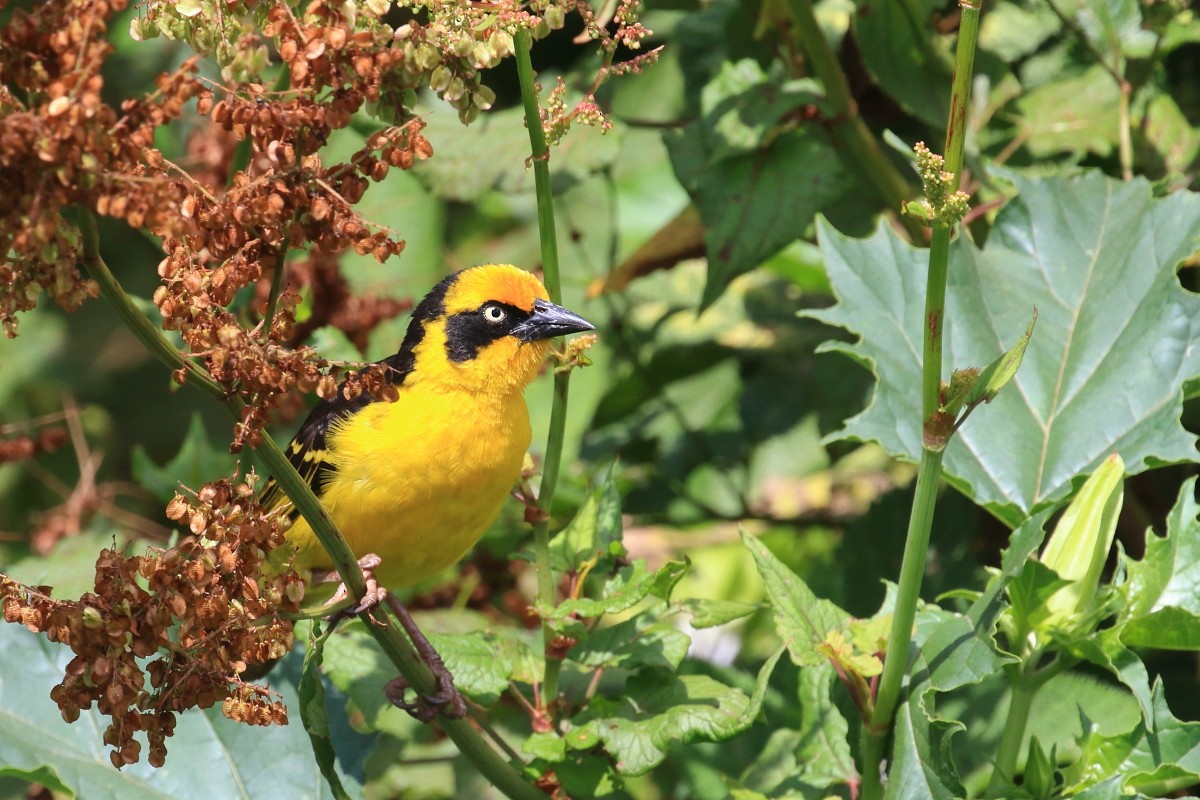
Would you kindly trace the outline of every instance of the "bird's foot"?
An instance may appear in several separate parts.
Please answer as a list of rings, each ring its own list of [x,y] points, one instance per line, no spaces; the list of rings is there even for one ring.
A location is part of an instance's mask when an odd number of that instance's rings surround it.
[[[326,620],[333,622],[360,614],[383,603],[388,596],[387,590],[380,586],[374,572],[382,563],[382,559],[376,554],[367,554],[357,561],[358,565],[362,570],[367,589],[360,601],[356,604],[331,614]],[[350,593],[344,582],[341,582],[326,605],[330,607],[336,606],[350,597]],[[317,579],[336,580],[339,576],[335,570]]]
[[[451,719],[460,719],[468,713],[465,699],[454,684],[453,678],[440,656],[417,626],[406,608],[394,597],[388,596],[387,601],[411,640],[418,654],[431,671],[438,683],[439,691],[431,695],[417,695],[415,700],[410,702],[405,699],[407,690],[412,687],[404,677],[398,676],[386,684],[385,693],[389,701],[422,722],[430,722],[439,714]]]

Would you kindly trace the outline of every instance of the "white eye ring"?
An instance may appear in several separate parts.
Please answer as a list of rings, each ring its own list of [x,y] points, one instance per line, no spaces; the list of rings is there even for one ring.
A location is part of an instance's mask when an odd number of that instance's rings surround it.
[[[486,321],[495,324],[503,322],[507,315],[503,309],[497,306],[492,305],[484,308],[483,315]]]

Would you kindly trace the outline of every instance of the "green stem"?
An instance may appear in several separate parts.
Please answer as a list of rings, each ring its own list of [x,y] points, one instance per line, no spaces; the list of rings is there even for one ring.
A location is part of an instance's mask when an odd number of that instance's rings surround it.
[[[209,375],[206,370],[183,356],[133,303],[121,287],[99,254],[99,234],[95,219],[90,210],[80,206],[76,211],[82,241],[83,261],[86,270],[99,285],[102,294],[135,337],[158,359],[174,371],[184,369],[187,374],[187,382],[223,402],[227,401],[227,394],[224,388]]]
[[[824,87],[826,99],[833,112],[831,131],[838,144],[846,153],[846,162],[856,168],[877,190],[890,210],[899,213],[904,203],[915,194],[915,189],[888,157],[860,115],[846,76],[833,50],[817,22],[812,0],[787,0],[803,47],[813,71]],[[919,221],[901,213],[899,218],[911,241],[918,243],[925,241],[925,230]]]
[[[998,747],[989,789],[997,788],[1005,783],[1013,780],[1034,698],[1039,685],[1025,670],[1016,670],[1017,677],[1012,683],[1010,701],[1004,730]]]
[[[923,331],[924,350],[922,368],[922,430],[924,443],[906,541],[888,648],[871,721],[863,727],[862,752],[862,800],[878,800],[884,795],[879,766],[885,756],[885,748],[908,665],[913,622],[921,588],[942,464],[945,441],[935,442],[923,435],[940,408],[940,387],[942,364],[942,331],[951,229],[941,226],[934,228],[930,249]],[[946,170],[958,176],[962,169],[973,62],[982,0],[959,0],[962,11],[945,151]]]
[[[217,397],[236,417],[242,408],[240,399],[228,397],[224,389],[203,368],[188,360],[139,312],[99,255],[99,238],[94,218],[89,210],[79,207],[79,224],[82,236],[84,263],[100,285],[101,291],[135,335],[153,355],[169,367],[189,369],[189,383]],[[327,552],[352,596],[361,599],[366,589],[364,577],[351,550],[308,485],[298,474],[270,436],[264,436],[257,450],[264,463],[310,526]],[[441,718],[438,723],[486,779],[513,800],[544,800],[545,795],[529,783],[491,748],[468,721]],[[395,624],[381,608],[363,614],[368,629],[389,658],[414,689],[426,696],[438,692],[437,682]]]
[[[515,37],[516,61],[526,122],[530,141],[532,167],[534,176],[544,281],[551,300],[556,303],[561,303],[561,288],[552,191],[550,186],[549,151],[541,121],[535,78],[531,60],[532,38],[529,30],[522,30]],[[565,432],[569,379],[569,371],[555,374],[552,408],[538,499],[540,518],[534,525],[534,542],[538,579],[538,605],[549,606],[555,604],[555,583],[550,561],[549,542],[549,518],[558,480]],[[543,624],[543,640],[545,667],[541,697],[543,707],[550,707],[557,698],[559,673],[561,662],[550,653],[552,632],[548,624]]]
[[[922,385],[922,421],[927,422],[937,413],[941,406],[942,358],[942,339],[951,229],[940,225],[933,228],[929,251],[924,322]]]
[[[871,720],[863,729],[862,749],[862,800],[877,800],[883,791],[878,767],[885,757],[885,744],[909,661],[909,648],[924,569],[941,470],[942,451],[925,449],[922,453],[912,511],[909,523],[889,641]]]

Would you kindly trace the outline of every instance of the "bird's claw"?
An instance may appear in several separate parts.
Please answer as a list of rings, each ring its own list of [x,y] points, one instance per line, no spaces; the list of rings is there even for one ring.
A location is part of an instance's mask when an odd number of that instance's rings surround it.
[[[427,723],[432,721],[439,713],[450,719],[458,719],[467,715],[467,708],[465,699],[455,686],[449,672],[444,670],[437,675],[440,691],[431,695],[417,695],[415,701],[410,702],[405,699],[406,692],[411,686],[403,676],[398,676],[385,684],[385,695],[392,704],[408,713],[420,722]]]
[[[330,615],[326,620],[333,622],[358,615],[379,605],[385,601],[388,595],[387,590],[380,586],[374,572],[383,561],[377,554],[367,554],[356,562],[363,572],[366,589],[360,601],[354,605]],[[350,593],[344,582],[341,582],[326,606],[333,607],[350,597]],[[335,579],[338,574],[334,572]]]

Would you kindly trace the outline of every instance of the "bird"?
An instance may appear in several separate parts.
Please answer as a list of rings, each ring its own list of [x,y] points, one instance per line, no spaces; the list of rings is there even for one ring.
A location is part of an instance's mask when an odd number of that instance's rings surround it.
[[[533,435],[523,392],[539,372],[554,337],[595,329],[589,321],[551,301],[544,286],[533,274],[509,264],[486,264],[454,272],[435,286],[416,306],[398,352],[382,361],[394,399],[375,399],[365,392],[348,399],[342,391],[316,404],[285,451],[290,462],[310,486],[352,550],[384,592],[407,587],[456,563],[492,525],[519,477]],[[333,566],[309,525],[271,479],[260,497],[263,507],[284,513],[292,520],[280,552],[298,572],[317,575]]]

